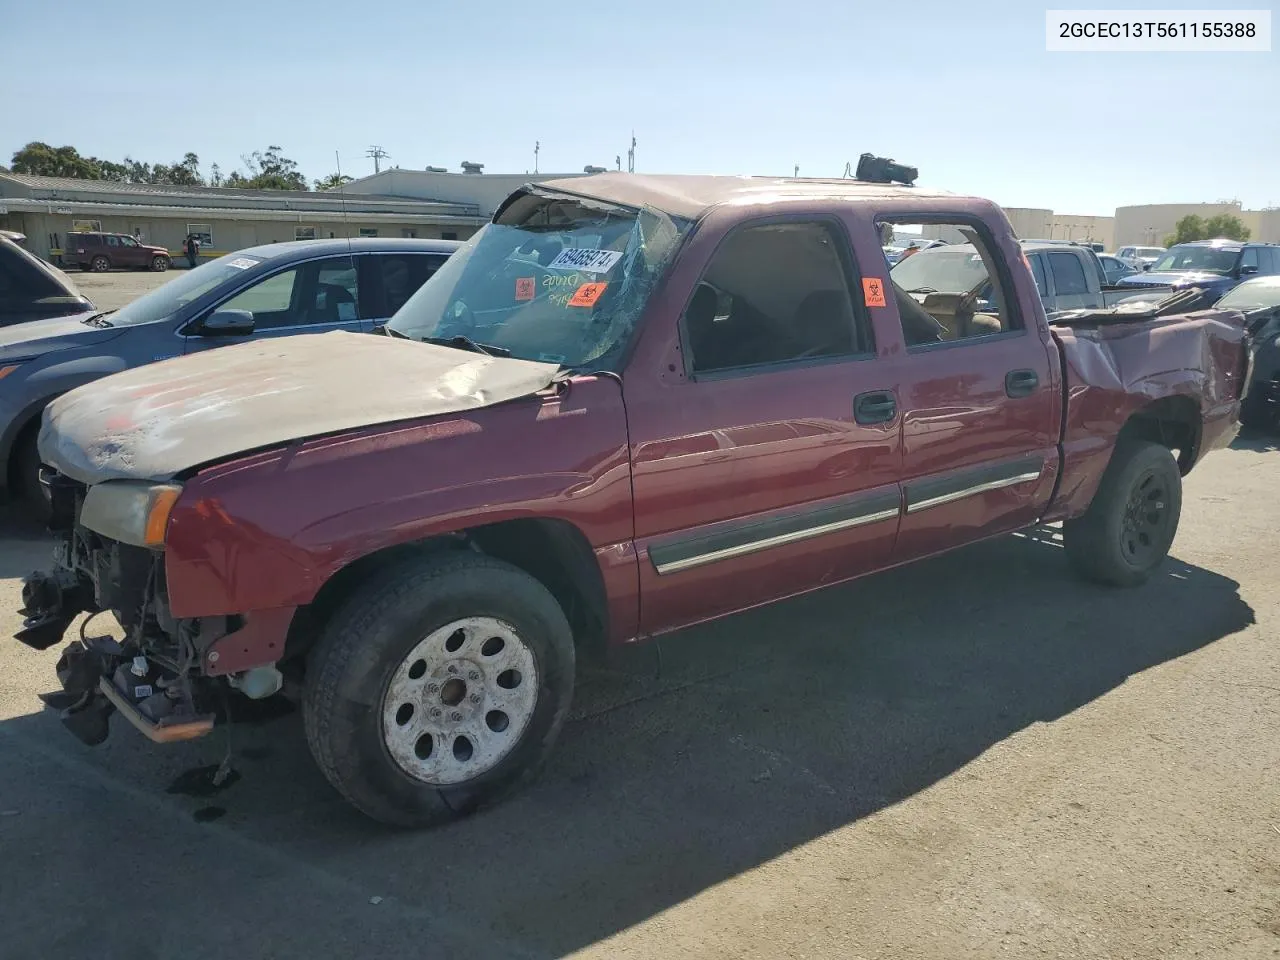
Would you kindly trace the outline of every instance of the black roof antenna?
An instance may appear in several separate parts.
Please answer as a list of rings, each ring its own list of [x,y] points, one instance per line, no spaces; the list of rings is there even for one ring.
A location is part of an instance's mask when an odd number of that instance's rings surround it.
[[[340,198],[340,202],[343,215],[343,222],[348,242],[348,254],[352,261],[352,266],[355,266],[353,257],[354,257],[352,246],[348,213],[345,198],[345,190],[343,178],[341,172],[339,152],[335,149],[335,161]]]
[[[864,152],[859,159],[854,176],[861,181],[876,183],[898,183],[909,186],[913,185],[918,176],[917,168],[898,163],[890,158],[879,157]],[[846,175],[848,170],[848,165],[846,165]]]

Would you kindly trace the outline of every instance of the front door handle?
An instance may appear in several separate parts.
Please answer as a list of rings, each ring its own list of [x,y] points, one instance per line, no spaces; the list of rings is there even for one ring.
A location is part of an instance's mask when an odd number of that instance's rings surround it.
[[[872,391],[855,396],[854,407],[855,420],[858,424],[869,425],[890,422],[896,417],[896,399],[891,391]]]
[[[1007,374],[1005,380],[1006,395],[1012,398],[1019,398],[1028,396],[1035,392],[1039,385],[1039,378],[1034,370],[1014,370]]]

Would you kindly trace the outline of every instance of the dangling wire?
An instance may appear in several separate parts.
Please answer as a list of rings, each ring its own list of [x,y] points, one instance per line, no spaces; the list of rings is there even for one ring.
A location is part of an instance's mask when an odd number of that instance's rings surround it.
[[[81,642],[87,644],[88,640],[86,634],[88,624],[94,619],[106,611],[99,610],[91,614],[83,620],[80,626],[80,638]]]

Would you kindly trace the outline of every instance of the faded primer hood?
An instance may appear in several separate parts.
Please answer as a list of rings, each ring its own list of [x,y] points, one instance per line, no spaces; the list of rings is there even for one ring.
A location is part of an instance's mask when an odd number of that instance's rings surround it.
[[[266,340],[225,347],[128,370],[72,390],[50,404],[45,413],[38,443],[42,460],[66,476],[90,484],[110,479],[166,480],[201,464],[315,435],[485,407],[534,393],[549,386],[559,369],[557,365],[473,354],[452,348],[361,333],[335,332]]]

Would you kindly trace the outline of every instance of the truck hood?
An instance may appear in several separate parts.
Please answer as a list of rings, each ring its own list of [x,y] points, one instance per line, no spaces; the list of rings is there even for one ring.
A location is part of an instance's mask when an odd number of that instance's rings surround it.
[[[474,354],[453,348],[359,333],[333,332],[265,340],[224,347],[128,370],[69,391],[46,408],[38,443],[42,460],[66,476],[90,484],[110,479],[167,480],[202,464],[307,437],[489,406],[546,389],[559,370],[558,365]]]
[[[84,323],[85,319],[95,314],[96,310],[69,316],[24,322],[0,328],[0,363],[13,359],[28,359],[61,349],[87,346],[109,340],[123,333],[126,328],[97,327]]]
[[[1141,287],[1162,285],[1216,287],[1235,282],[1231,278],[1218,274],[1194,271],[1165,271],[1163,272],[1145,272],[1120,278],[1116,285]]]

